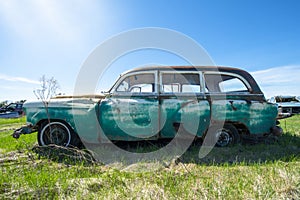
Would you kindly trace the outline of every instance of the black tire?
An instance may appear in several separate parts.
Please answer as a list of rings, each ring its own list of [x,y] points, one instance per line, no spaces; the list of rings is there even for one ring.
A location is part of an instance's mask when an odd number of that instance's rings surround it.
[[[236,129],[234,125],[230,124],[224,124],[224,126],[222,127],[211,127],[214,132],[214,134],[216,138],[216,146],[219,147],[225,147],[236,144],[239,142],[240,142],[240,136],[237,129]]]
[[[62,122],[56,121],[52,121],[49,123],[47,122],[42,124],[39,129],[38,134],[38,144],[41,146],[46,146],[51,144],[55,144],[55,145],[67,147],[68,146],[78,146],[80,142],[80,139],[68,125]]]

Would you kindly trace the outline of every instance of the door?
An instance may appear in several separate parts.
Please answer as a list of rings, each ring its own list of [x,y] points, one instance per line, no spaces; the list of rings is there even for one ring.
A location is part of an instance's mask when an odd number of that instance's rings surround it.
[[[157,74],[155,70],[151,72],[138,72],[129,74],[122,77],[117,82],[110,97],[101,102],[100,107],[100,115],[99,120],[101,128],[107,137],[112,140],[119,140],[132,141],[154,139],[158,137],[159,130],[158,117],[159,116],[158,111],[157,84],[156,85]]]
[[[204,88],[202,78],[202,73],[197,71],[195,72],[179,72],[175,71],[167,72],[160,72],[160,115],[161,137],[164,138],[172,138],[176,135],[179,130],[184,131],[191,134],[191,135],[201,137],[205,132],[208,128],[210,123],[210,105],[204,94]]]

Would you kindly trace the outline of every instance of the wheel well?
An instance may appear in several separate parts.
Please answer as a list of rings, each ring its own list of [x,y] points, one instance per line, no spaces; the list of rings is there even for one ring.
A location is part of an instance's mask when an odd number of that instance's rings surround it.
[[[248,135],[250,134],[248,129],[246,125],[242,123],[232,121],[228,121],[222,122],[214,121],[212,125],[220,123],[218,124],[230,124],[234,126],[238,131],[238,132],[241,136],[243,134]]]
[[[69,129],[71,131],[75,133],[74,129],[71,127],[71,125],[64,120],[58,119],[51,119],[50,122],[60,122],[67,126]],[[40,131],[41,126],[46,123],[49,123],[49,120],[47,119],[44,119],[40,120],[37,124],[37,125]]]
[[[241,135],[244,134],[248,135],[249,133],[249,131],[247,127],[243,123],[235,122],[226,122],[224,123],[231,124],[237,129],[239,134]]]

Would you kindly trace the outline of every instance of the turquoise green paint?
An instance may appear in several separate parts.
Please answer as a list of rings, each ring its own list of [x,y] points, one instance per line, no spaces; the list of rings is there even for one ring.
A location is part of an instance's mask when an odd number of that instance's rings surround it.
[[[266,102],[250,101],[240,100],[234,99],[229,96],[228,95],[226,100],[212,100],[212,120],[217,121],[231,122],[244,124],[248,129],[251,134],[260,134],[269,133],[271,128],[276,125],[277,107],[274,105]],[[229,102],[232,101],[232,104]]]
[[[51,120],[61,120],[65,122],[70,125],[70,126],[83,140],[88,142],[97,143],[99,135],[101,132],[99,128],[99,124],[97,120],[96,112],[97,102],[86,99],[76,100],[78,101],[68,100],[61,101],[55,102],[50,102],[48,106],[48,115],[46,109],[42,103],[38,102],[32,103],[28,103],[24,105],[25,109],[27,122],[35,125],[44,120],[48,121],[48,117]]]
[[[170,98],[164,99],[161,100],[161,117],[160,121],[161,129],[161,138],[171,138],[176,135],[176,131],[174,127],[174,123],[178,123],[186,131],[194,135],[201,136],[205,132],[209,125],[210,120],[210,108],[209,104],[207,100],[198,100],[194,97],[195,98],[175,96]]]
[[[100,124],[104,132],[109,139],[114,140],[134,140],[153,139],[157,139],[159,133],[158,116],[159,118],[158,107],[158,100],[154,98],[126,96],[113,97],[106,99],[101,102],[99,115]]]

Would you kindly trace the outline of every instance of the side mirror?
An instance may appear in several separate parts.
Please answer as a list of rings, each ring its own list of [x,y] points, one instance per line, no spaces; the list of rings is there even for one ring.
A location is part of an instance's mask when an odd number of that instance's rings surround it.
[[[270,103],[276,103],[276,101],[275,97],[271,97],[269,100]]]

